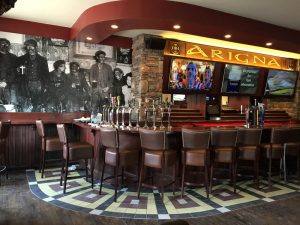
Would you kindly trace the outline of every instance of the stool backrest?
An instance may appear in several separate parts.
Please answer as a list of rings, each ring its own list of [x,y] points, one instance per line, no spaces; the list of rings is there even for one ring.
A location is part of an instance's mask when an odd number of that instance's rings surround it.
[[[211,142],[212,146],[217,147],[217,146],[224,147],[236,147],[237,141],[237,129],[228,129],[216,128],[212,128],[211,131]]]
[[[288,142],[289,140],[289,138],[290,128],[272,128],[271,137],[270,143],[273,144],[283,144]]]
[[[166,150],[166,133],[165,131],[151,130],[140,128],[139,131],[141,143],[141,147],[144,149],[151,150]]]
[[[183,148],[186,149],[208,149],[210,144],[210,132],[209,130],[203,131],[185,128],[182,128],[182,138]]]
[[[290,127],[288,142],[295,143],[300,143],[300,127],[292,127],[291,129]]]
[[[57,124],[57,129],[60,142],[64,144],[64,145],[68,145],[68,138],[66,129],[65,125],[66,126],[65,124]]]
[[[239,128],[238,130],[238,134],[237,141],[238,145],[251,146],[256,146],[260,144],[262,133],[262,129],[260,128]]]
[[[9,121],[0,121],[0,139],[5,139],[7,138],[9,134],[9,130],[11,125],[11,122]]]
[[[42,121],[43,120],[36,120],[36,126],[38,135],[42,137],[45,137],[45,134],[44,125]]]
[[[101,142],[104,147],[109,148],[118,148],[119,143],[118,138],[118,130],[116,128],[112,128],[106,127],[108,128],[100,127]]]

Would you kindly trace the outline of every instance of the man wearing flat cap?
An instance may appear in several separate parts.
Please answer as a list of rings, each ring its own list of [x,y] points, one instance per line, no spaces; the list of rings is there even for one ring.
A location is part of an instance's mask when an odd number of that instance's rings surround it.
[[[102,107],[103,105],[108,103],[109,94],[110,94],[112,86],[113,86],[113,75],[111,66],[104,62],[105,60],[106,53],[105,52],[100,50],[96,52],[94,58],[96,61],[96,63],[92,65],[91,69],[90,70],[90,82],[92,89],[92,96],[91,102],[93,111],[102,111]]]
[[[83,111],[88,109],[88,103],[90,100],[90,89],[86,79],[88,76],[87,72],[83,69],[81,69],[79,63],[77,62],[71,62],[70,65],[70,74],[68,75],[71,82],[70,92],[71,110],[72,112],[76,112]]]
[[[17,77],[21,86],[19,88],[19,98],[22,102],[24,112],[25,111],[41,111],[42,106],[43,102],[43,96],[46,90],[45,88],[49,78],[49,71],[47,62],[46,58],[38,54],[37,47],[37,41],[33,40],[34,39],[30,39],[24,42],[24,49],[26,53],[25,55],[19,57],[17,61],[18,71],[18,75]]]
[[[65,72],[66,68],[66,64],[64,60],[58,60],[53,63],[54,70],[50,72],[49,83],[48,81],[47,88],[47,100],[46,98],[47,106],[47,111],[54,112],[58,112],[69,111],[68,102],[68,95],[70,92],[70,82],[71,82]]]
[[[16,104],[15,87],[16,65],[17,56],[9,52],[11,44],[10,44],[9,40],[8,40],[4,38],[0,38],[0,102],[3,104]]]

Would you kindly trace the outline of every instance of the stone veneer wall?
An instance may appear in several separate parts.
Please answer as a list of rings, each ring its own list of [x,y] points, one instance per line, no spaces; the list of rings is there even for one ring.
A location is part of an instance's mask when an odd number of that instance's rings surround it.
[[[298,75],[297,86],[294,98],[288,99],[290,98],[277,98],[271,99],[271,98],[267,100],[267,109],[272,110],[285,110],[293,119],[297,119],[300,120],[300,75]],[[300,62],[298,59],[298,64],[297,69],[299,72],[299,66]]]
[[[155,50],[146,48],[145,40],[151,37],[151,35],[142,34],[134,38],[133,37],[133,41],[132,64],[133,64],[132,71],[132,97],[138,100],[142,99],[143,102],[145,98],[151,98],[160,97],[162,93],[163,71],[163,50]]]

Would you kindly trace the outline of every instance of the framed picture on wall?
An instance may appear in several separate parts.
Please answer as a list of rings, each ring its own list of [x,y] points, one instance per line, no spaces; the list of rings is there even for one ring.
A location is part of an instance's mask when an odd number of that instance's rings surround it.
[[[89,43],[81,42],[76,42],[75,47],[75,54],[79,55],[88,56],[94,56],[96,51],[102,50],[103,51],[106,53],[106,57],[109,58],[114,58],[114,47],[112,46],[102,45]]]
[[[47,60],[51,61],[55,61],[60,60],[69,61],[69,48],[67,47],[57,46],[49,45],[47,49]]]
[[[132,49],[122,48],[117,48],[117,63],[128,64],[132,64]]]

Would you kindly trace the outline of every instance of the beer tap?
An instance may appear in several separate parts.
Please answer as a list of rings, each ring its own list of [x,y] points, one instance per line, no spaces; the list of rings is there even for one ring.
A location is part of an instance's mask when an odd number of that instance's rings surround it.
[[[165,111],[164,105],[162,102],[160,105],[161,119],[161,123],[159,128],[160,128],[161,130],[166,128],[165,127],[163,124],[164,112],[165,114],[164,110]]]
[[[120,96],[118,96],[116,97],[117,101],[116,114],[116,123],[115,127],[118,128],[119,128],[119,118],[120,104]]]
[[[145,102],[144,116],[145,124],[144,122],[144,127],[142,128],[148,128],[148,123],[147,125],[148,121],[148,105],[149,99],[147,98],[146,97]]]
[[[141,105],[141,100],[139,99],[138,107],[137,107],[136,111],[137,115],[137,119],[136,128],[139,128],[141,126],[139,125],[140,119]]]
[[[171,102],[168,106],[168,124],[167,128],[170,129],[172,128],[171,123]]]
[[[153,114],[152,117],[153,115],[153,122],[152,120],[153,124],[153,129],[155,130],[157,128],[156,125],[156,110],[155,105],[155,101],[153,98],[153,106],[152,110]]]
[[[115,103],[115,97],[112,97],[112,106],[109,114],[110,120],[110,125],[114,127],[115,123],[114,125],[114,117]]]

